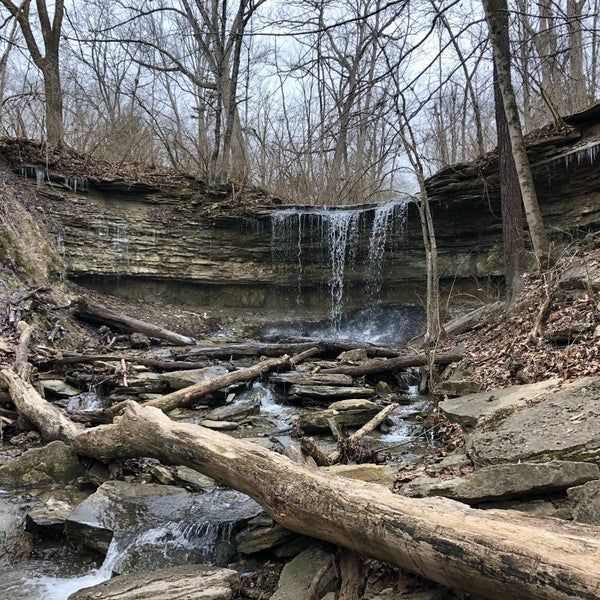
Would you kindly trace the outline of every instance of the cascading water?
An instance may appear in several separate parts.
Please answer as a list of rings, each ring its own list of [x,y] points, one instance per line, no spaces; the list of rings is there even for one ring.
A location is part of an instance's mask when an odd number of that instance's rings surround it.
[[[374,208],[345,209],[321,208],[293,208],[274,212],[271,222],[272,230],[271,248],[274,264],[297,269],[297,305],[302,304],[302,291],[305,269],[303,261],[304,248],[318,247],[324,260],[328,262],[330,273],[328,283],[330,302],[330,319],[333,332],[339,333],[344,312],[344,296],[347,272],[357,264],[359,257],[359,245],[361,236],[368,235],[368,247],[364,268],[367,289],[373,305],[378,303],[381,289],[385,251],[392,237],[402,235],[405,227],[407,202],[396,200]]]

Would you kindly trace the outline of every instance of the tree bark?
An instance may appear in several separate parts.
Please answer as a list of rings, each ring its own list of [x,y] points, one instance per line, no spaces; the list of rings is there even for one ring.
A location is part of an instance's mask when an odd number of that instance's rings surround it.
[[[358,377],[369,374],[387,372],[412,367],[425,366],[429,364],[429,358],[424,354],[416,354],[411,356],[406,356],[389,359],[375,359],[366,361],[359,365],[351,365],[334,367],[321,370],[320,373],[325,374],[346,374],[354,377]],[[433,357],[434,364],[439,365],[445,365],[460,361],[463,355],[458,352],[449,352],[444,354],[438,354]]]
[[[177,465],[186,465],[253,497],[277,523],[293,531],[328,541],[364,555],[393,564],[446,586],[489,599],[508,598],[519,600],[568,600],[596,598],[600,587],[600,544],[597,527],[534,517],[514,511],[472,509],[455,501],[438,498],[416,499],[393,494],[382,486],[335,477],[294,464],[287,458],[248,442],[194,425],[174,422],[157,409],[130,402],[121,418],[115,424],[82,430],[61,425],[67,418],[59,412],[39,424],[45,439],[56,439],[57,431],[80,454],[97,458],[153,457]],[[13,399],[25,416],[35,422],[49,404],[11,370],[5,369],[0,373],[8,381]]]
[[[539,206],[523,135],[521,123],[510,71],[510,49],[506,42],[504,31],[508,29],[508,8],[506,0],[482,0],[489,31],[489,35],[493,50],[494,62],[497,71],[499,88],[501,92],[516,170],[529,229],[536,257],[540,265],[546,265],[549,259],[550,243],[544,228],[543,220]]]
[[[494,94],[498,150],[503,238],[506,294],[506,304],[509,308],[522,290],[522,275],[525,264],[525,252],[523,230],[523,217],[521,193],[514,161],[511,149],[510,139],[502,97],[499,87],[496,68],[494,68]],[[505,28],[505,36],[508,37],[508,30]]]
[[[47,140],[50,145],[60,148],[62,144],[64,135],[63,126],[63,96],[57,55],[56,60],[46,60],[42,69],[44,83],[45,97],[45,113]]]

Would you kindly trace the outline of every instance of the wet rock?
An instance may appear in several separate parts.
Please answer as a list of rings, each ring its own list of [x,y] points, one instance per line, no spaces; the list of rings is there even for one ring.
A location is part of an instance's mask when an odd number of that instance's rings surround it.
[[[480,419],[508,413],[526,406],[529,399],[539,396],[555,388],[561,382],[559,378],[526,385],[517,385],[495,390],[486,391],[440,402],[439,407],[446,416],[452,420],[467,428],[476,426]]]
[[[329,403],[333,400],[337,399],[360,398],[368,398],[375,395],[375,390],[369,387],[349,386],[302,385],[292,385],[289,390],[290,400],[296,399],[307,399]]]
[[[358,349],[354,349],[343,352],[338,355],[337,360],[341,362],[349,363],[362,361],[367,360],[368,357],[366,349],[360,348]]]
[[[363,425],[376,415],[379,411],[379,407],[375,404],[373,408],[352,409],[340,411],[329,409],[307,412],[300,415],[296,419],[296,423],[304,432],[309,433],[327,431],[331,428],[327,420],[334,418],[341,427],[356,428]]]
[[[17,563],[28,558],[32,551],[34,546],[33,536],[24,529],[25,518],[24,509],[14,500],[2,495],[0,498],[0,565]]]
[[[302,552],[284,567],[281,573],[277,589],[270,600],[309,600],[320,597],[333,589],[333,585],[336,579],[333,556],[318,546],[312,546]]]
[[[199,472],[184,466],[178,466],[175,470],[177,480],[193,491],[200,492],[209,490],[215,488],[217,484],[215,480]]]
[[[17,458],[4,465],[0,466],[0,485],[5,486],[24,488],[65,483],[71,483],[84,474],[85,470],[78,460],[76,455],[67,445],[60,441],[55,441],[43,447],[30,449]]]
[[[297,535],[275,523],[270,517],[261,515],[249,521],[247,528],[241,531],[236,537],[236,544],[238,552],[245,554],[252,554],[268,550],[287,542]]]
[[[205,415],[205,419],[213,421],[241,421],[253,415],[259,414],[261,405],[259,400],[252,400],[247,402],[240,402],[216,408]]]
[[[378,484],[391,489],[393,488],[396,476],[397,469],[392,466],[364,463],[353,465],[336,465],[321,468],[322,471],[343,477]]]
[[[226,565],[235,552],[233,536],[249,520],[262,512],[260,506],[247,496],[233,490],[217,489],[201,494],[191,493],[179,487],[151,484],[140,484],[111,481],[104,484],[71,514],[65,524],[65,532],[75,540],[112,557],[114,571],[120,573],[146,569],[148,570],[193,562],[212,562]]]
[[[476,465],[494,464],[507,462],[514,463],[521,461],[563,459],[583,461],[597,459],[600,454],[600,376],[577,379],[563,385],[559,390],[545,393],[542,398],[537,398],[535,404],[517,410],[507,415],[492,415],[481,421],[476,430],[467,437],[466,448],[468,454]]]
[[[57,396],[62,397],[71,397],[79,395],[81,393],[80,390],[68,384],[62,380],[56,379],[47,379],[40,382],[45,392],[49,392]]]
[[[56,535],[62,533],[64,529],[64,523],[75,508],[89,496],[89,492],[85,492],[76,490],[64,489],[46,492],[37,497],[37,501],[42,504],[35,507],[27,513],[26,521],[27,529],[33,532],[38,532],[45,535],[52,534]]]
[[[149,348],[151,343],[149,338],[145,334],[135,332],[130,335],[131,347],[138,349],[145,349]]]
[[[117,576],[110,580],[95,586],[83,589],[69,596],[69,600],[156,600],[162,598],[169,598],[169,600],[230,600],[237,586],[239,577],[236,571],[202,565],[187,565],[162,569],[149,572],[141,572]]]
[[[69,412],[92,410],[101,408],[105,405],[96,391],[90,391],[79,394],[70,398],[69,399],[66,405],[66,410]]]
[[[239,423],[234,422],[230,421],[220,421],[208,419],[203,419],[199,424],[204,427],[215,430],[224,431],[233,430],[238,428]]]
[[[600,526],[600,480],[595,480],[587,483],[583,485],[571,488],[567,492],[568,498],[572,506],[572,518],[576,521],[593,525]]]
[[[437,482],[432,484],[427,491],[427,496],[442,496],[471,504],[501,500],[561,491],[588,481],[600,478],[600,468],[593,463],[562,461],[553,461],[546,463],[524,463],[493,465],[481,468],[466,476]]]
[[[228,374],[227,368],[222,366],[211,366],[199,369],[186,370],[170,372],[161,374],[162,380],[168,383],[171,388],[175,390],[184,388],[201,382],[210,380]]]

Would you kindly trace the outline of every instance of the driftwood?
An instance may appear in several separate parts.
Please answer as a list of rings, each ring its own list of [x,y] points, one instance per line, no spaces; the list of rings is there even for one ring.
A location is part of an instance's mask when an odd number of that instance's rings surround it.
[[[389,405],[383,409],[369,421],[359,429],[345,439],[341,440],[338,440],[338,448],[328,456],[329,464],[335,464],[340,460],[343,450],[359,443],[361,439],[373,431],[383,423],[394,411],[399,405],[394,403]]]
[[[257,342],[237,343],[208,346],[196,346],[185,350],[180,354],[175,354],[175,358],[188,358],[201,356],[205,357],[227,359],[234,357],[264,356],[275,357],[285,354],[295,354],[314,347],[318,348],[319,354],[328,355],[337,355],[346,350],[359,348],[364,349],[369,357],[398,357],[398,352],[389,348],[374,346],[367,344],[341,342],[325,340],[309,340],[307,341],[292,341],[284,343],[278,342]]]
[[[156,358],[149,358],[137,352],[129,352],[98,354],[83,354],[72,352],[65,352],[52,358],[39,358],[33,361],[38,365],[53,365],[58,366],[76,364],[86,364],[100,362],[120,362],[124,360],[130,363],[143,365],[161,371],[171,371],[200,369],[210,365],[208,361],[195,362],[187,361],[163,360]]]
[[[77,303],[74,311],[74,315],[82,320],[105,324],[118,329],[128,332],[135,332],[158,338],[173,344],[185,345],[194,344],[195,340],[190,337],[182,335],[164,328],[106,308],[100,305],[90,303],[88,300],[80,299]]]
[[[597,527],[538,517],[512,511],[474,509],[455,501],[439,498],[414,499],[394,494],[382,486],[330,476],[295,464],[287,458],[248,442],[194,425],[174,422],[159,410],[130,402],[115,424],[80,430],[60,412],[53,413],[44,399],[12,370],[3,370],[2,375],[9,384],[11,395],[20,412],[37,425],[46,439],[65,439],[78,454],[104,459],[146,456],[177,465],[186,465],[253,497],[280,525],[298,533],[322,539],[367,556],[393,564],[446,586],[489,599],[506,598],[526,600],[573,600],[597,598],[600,587],[600,538]]]
[[[388,359],[376,359],[365,361],[358,365],[342,365],[330,368],[323,369],[320,373],[327,374],[346,374],[354,377],[415,367],[425,366],[429,364],[428,357],[424,354],[415,354],[411,355]],[[437,354],[434,358],[434,365],[443,366],[462,360],[463,354],[458,352],[449,352],[442,354]]]

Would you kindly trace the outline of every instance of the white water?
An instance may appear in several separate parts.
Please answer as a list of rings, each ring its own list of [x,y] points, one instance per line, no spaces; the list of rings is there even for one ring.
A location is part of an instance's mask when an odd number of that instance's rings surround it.
[[[43,600],[65,600],[72,594],[81,589],[97,585],[110,579],[113,573],[125,556],[133,551],[143,554],[145,548],[153,549],[156,557],[156,549],[160,549],[158,553],[169,563],[172,555],[183,550],[194,556],[195,561],[210,562],[212,552],[218,539],[230,540],[232,534],[233,522],[208,522],[200,524],[170,522],[141,532],[113,537],[104,560],[101,566],[82,576],[71,578],[65,578],[49,576],[35,578],[30,582],[41,593]]]
[[[308,252],[314,253],[314,247],[320,252],[323,260],[329,263],[330,273],[328,283],[330,302],[330,320],[333,331],[339,334],[344,313],[344,301],[347,284],[347,272],[356,265],[359,258],[359,244],[362,237],[368,236],[368,247],[363,268],[372,305],[379,304],[386,247],[394,234],[399,237],[404,233],[407,205],[406,201],[393,201],[374,208],[341,210],[328,208],[285,209],[274,213],[271,220],[272,236],[271,242],[273,262],[277,265],[295,268],[297,273],[297,304],[302,304],[302,291],[305,272],[304,259]]]

